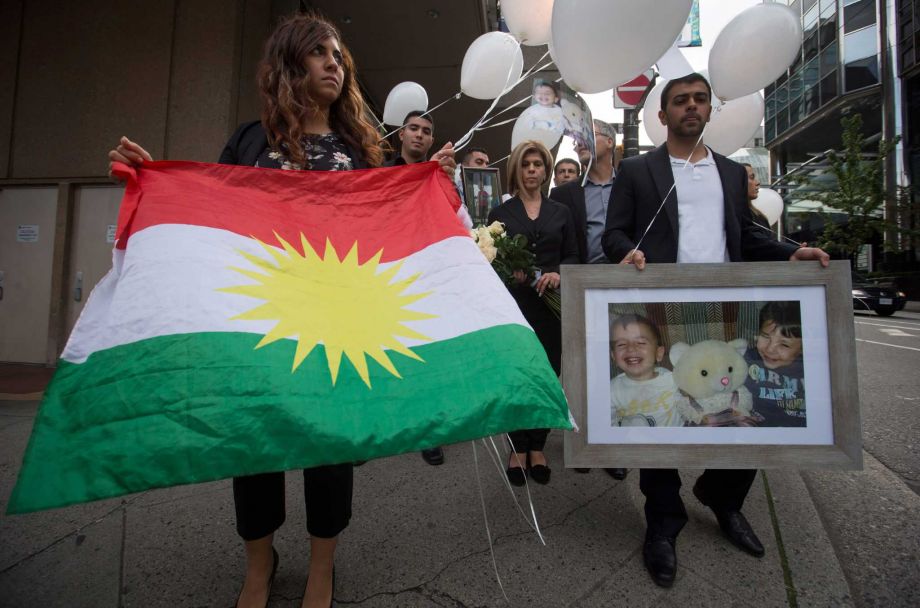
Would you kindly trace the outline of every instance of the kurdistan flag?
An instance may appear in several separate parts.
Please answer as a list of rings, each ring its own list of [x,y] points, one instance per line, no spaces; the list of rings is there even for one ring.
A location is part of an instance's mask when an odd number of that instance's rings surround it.
[[[294,172],[182,162],[156,162],[137,172],[122,166],[128,182],[121,209],[112,269],[94,290],[68,342],[43,400],[8,509],[12,513],[45,509],[159,487],[386,456],[523,428],[570,428],[564,396],[537,337],[454,214],[460,203],[453,186],[435,163],[345,172]]]

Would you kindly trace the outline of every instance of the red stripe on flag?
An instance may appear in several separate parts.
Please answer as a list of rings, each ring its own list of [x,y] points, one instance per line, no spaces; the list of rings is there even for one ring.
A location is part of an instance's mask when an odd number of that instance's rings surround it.
[[[460,201],[456,188],[435,162],[428,162],[396,167],[349,171],[290,171],[190,162],[162,161],[146,163],[136,171],[122,165],[115,170],[128,181],[119,216],[117,248],[126,248],[131,235],[149,227],[162,224],[187,224],[227,230],[277,246],[276,233],[300,250],[300,233],[304,234],[315,250],[323,253],[327,237],[342,257],[357,240],[361,262],[383,249],[382,262],[400,259],[446,238],[468,234],[456,216]]]

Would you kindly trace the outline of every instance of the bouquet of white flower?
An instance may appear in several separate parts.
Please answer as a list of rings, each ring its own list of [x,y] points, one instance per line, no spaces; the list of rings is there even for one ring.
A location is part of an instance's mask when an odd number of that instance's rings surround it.
[[[520,285],[521,281],[515,279],[514,272],[518,270],[525,272],[524,282],[533,286],[540,275],[540,271],[535,265],[535,255],[529,250],[527,238],[520,234],[513,236],[508,236],[502,223],[496,221],[487,226],[483,225],[472,230],[470,234],[482,253],[505,284],[509,286]],[[544,301],[557,317],[561,317],[561,298],[558,291],[547,289],[543,294]]]

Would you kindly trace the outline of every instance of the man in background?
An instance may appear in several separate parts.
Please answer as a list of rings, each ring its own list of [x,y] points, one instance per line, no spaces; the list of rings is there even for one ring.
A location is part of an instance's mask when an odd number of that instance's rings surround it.
[[[556,188],[575,180],[579,178],[581,174],[581,168],[579,163],[573,159],[565,158],[558,161],[554,168],[554,182]]]

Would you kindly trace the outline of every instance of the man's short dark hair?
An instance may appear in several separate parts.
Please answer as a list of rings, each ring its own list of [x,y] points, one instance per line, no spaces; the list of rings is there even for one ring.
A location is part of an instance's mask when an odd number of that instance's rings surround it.
[[[576,169],[576,174],[580,175],[581,171],[581,167],[579,162],[573,159],[569,158],[563,158],[557,162],[553,169],[554,175],[558,169],[561,165],[566,163],[574,165]]]
[[[662,111],[666,110],[669,94],[672,88],[678,84],[691,84],[697,82],[702,82],[705,84],[711,99],[712,95],[712,91],[711,86],[707,79],[701,74],[695,72],[679,78],[672,79],[666,83],[662,91],[660,99],[660,106]]]
[[[488,157],[488,152],[484,148],[480,147],[471,147],[466,150],[461,159],[461,163],[466,161],[472,154],[477,152],[482,154]]]
[[[405,117],[403,123],[403,127],[407,124],[411,118],[415,117],[419,117],[423,119],[428,121],[431,125],[433,131],[434,125],[433,119],[430,114],[427,114],[423,111],[416,110],[414,111],[410,111]]]

